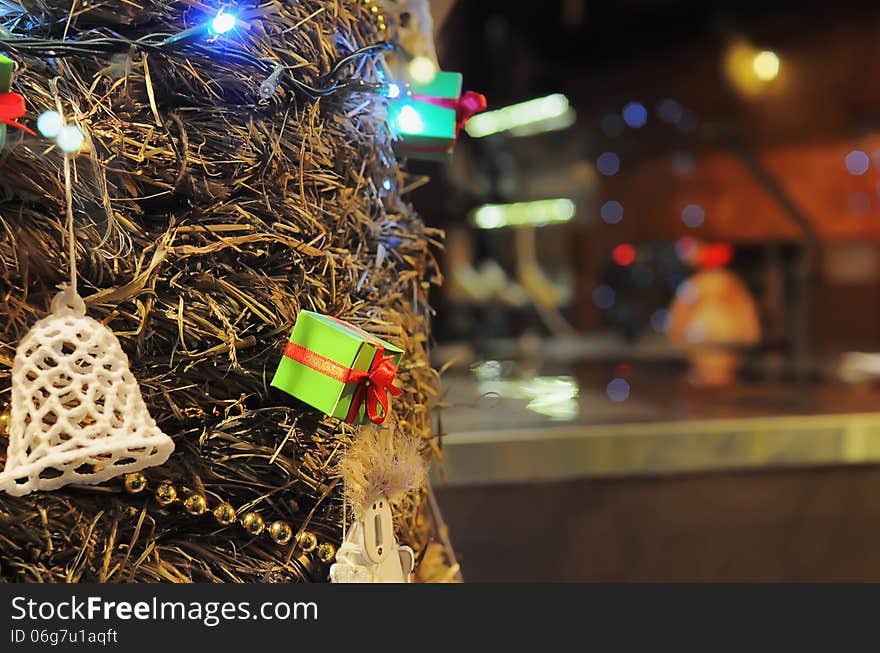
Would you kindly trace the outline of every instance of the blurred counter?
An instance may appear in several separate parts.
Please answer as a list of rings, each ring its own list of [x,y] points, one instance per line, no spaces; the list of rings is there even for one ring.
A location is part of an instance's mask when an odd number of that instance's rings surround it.
[[[880,390],[867,386],[848,386],[838,382],[807,385],[759,380],[725,388],[695,388],[688,384],[682,361],[633,359],[623,364],[589,360],[568,363],[558,358],[539,362],[488,360],[474,365],[470,371],[444,375],[445,404],[440,423],[445,457],[443,469],[436,473],[438,483],[450,485],[498,484],[605,477],[860,464],[880,462]]]

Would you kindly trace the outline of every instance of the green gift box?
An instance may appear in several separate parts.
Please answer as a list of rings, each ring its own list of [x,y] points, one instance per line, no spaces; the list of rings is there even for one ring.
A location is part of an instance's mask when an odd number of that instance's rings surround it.
[[[392,383],[404,351],[385,341],[341,320],[309,311],[302,311],[298,316],[271,385],[291,395],[328,415],[355,424],[382,423],[388,411],[388,394],[396,396],[402,393]]]
[[[0,94],[11,93],[13,77],[15,66],[14,62],[10,59],[0,54]],[[0,150],[5,146],[7,130],[6,124],[0,122]]]
[[[452,72],[438,72],[432,81],[424,84],[412,83],[410,88],[411,92],[390,103],[388,114],[389,126],[395,137],[394,148],[398,155],[422,160],[445,160],[451,155],[458,133],[456,106],[462,92],[462,74]]]

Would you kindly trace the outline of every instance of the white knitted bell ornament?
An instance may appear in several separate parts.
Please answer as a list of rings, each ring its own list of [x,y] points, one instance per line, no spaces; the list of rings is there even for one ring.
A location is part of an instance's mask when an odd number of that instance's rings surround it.
[[[136,380],[129,369],[129,362],[116,337],[106,326],[86,315],[85,303],[73,289],[59,293],[53,300],[51,314],[37,322],[21,341],[16,352],[12,374],[12,400],[6,465],[0,476],[0,489],[12,495],[21,496],[37,490],[52,490],[71,484],[93,485],[121,475],[164,463],[174,449],[173,441],[159,429],[149,413]]]

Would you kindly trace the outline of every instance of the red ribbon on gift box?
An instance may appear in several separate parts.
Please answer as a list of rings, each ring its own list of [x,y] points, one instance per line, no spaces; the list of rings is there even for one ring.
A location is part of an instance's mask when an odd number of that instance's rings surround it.
[[[17,93],[0,93],[0,123],[16,128],[33,136],[37,136],[36,132],[17,122],[17,119],[23,117],[26,113],[26,105],[24,97]]]
[[[416,94],[411,96],[414,101],[423,102],[454,110],[456,114],[456,137],[472,116],[486,110],[488,105],[486,97],[482,94],[471,91],[467,91],[460,98],[442,98],[431,96]]]
[[[384,347],[374,342],[377,348],[369,370],[355,370],[294,342],[288,341],[284,351],[285,356],[337,381],[347,384],[353,382],[360,383],[352,399],[350,410],[345,421],[351,423],[356,419],[361,406],[365,403],[368,418],[375,424],[382,424],[389,412],[389,395],[398,396],[402,394],[402,390],[392,385],[399,367],[393,362],[393,356],[385,356]],[[373,340],[372,336],[340,320],[330,318],[354,332]],[[378,411],[381,405],[382,412]]]

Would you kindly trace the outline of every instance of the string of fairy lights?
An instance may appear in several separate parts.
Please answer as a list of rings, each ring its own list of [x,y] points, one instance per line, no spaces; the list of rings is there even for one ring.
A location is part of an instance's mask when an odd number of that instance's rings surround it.
[[[380,82],[369,82],[357,76],[343,76],[349,66],[356,67],[361,61],[395,49],[410,60],[408,70],[415,81],[428,82],[437,72],[435,64],[427,57],[412,57],[396,43],[383,41],[360,48],[338,59],[328,72],[310,84],[291,74],[292,68],[280,62],[255,56],[243,48],[232,47],[227,37],[232,34],[244,19],[225,9],[221,9],[209,19],[176,33],[156,32],[133,39],[116,34],[110,35],[103,34],[79,39],[50,39],[17,34],[0,24],[0,52],[50,59],[80,56],[109,56],[132,51],[168,56],[188,56],[215,57],[221,48],[224,62],[250,68],[266,76],[257,90],[263,100],[271,99],[281,89],[304,93],[313,98],[321,98],[345,91],[375,93],[393,100],[409,93],[408,85],[385,81],[385,67],[379,67]],[[63,117],[55,111],[47,111],[39,117],[37,127],[42,136],[54,140],[61,151],[71,153],[78,151],[84,142],[84,136],[77,125],[66,124]],[[377,17],[379,31],[386,32],[387,25],[373,0],[364,0],[364,4]]]
[[[229,42],[220,38],[232,34],[241,19],[225,10],[220,10],[212,19],[174,34],[158,32],[132,39],[121,36],[98,36],[73,40],[49,39],[17,35],[6,29],[0,31],[0,50],[43,58],[60,58],[76,56],[108,56],[133,50],[170,56],[177,54],[216,56],[218,47],[222,48],[224,62],[253,68],[268,76],[260,88],[261,97],[270,96],[280,87],[301,91],[313,97],[322,97],[342,90],[377,91],[384,89],[386,85],[369,83],[357,78],[339,78],[345,67],[362,59],[395,48],[391,43],[381,42],[361,48],[339,59],[327,74],[321,77],[316,84],[309,84],[291,75],[288,68],[278,62],[254,56],[242,48],[229,47]]]

